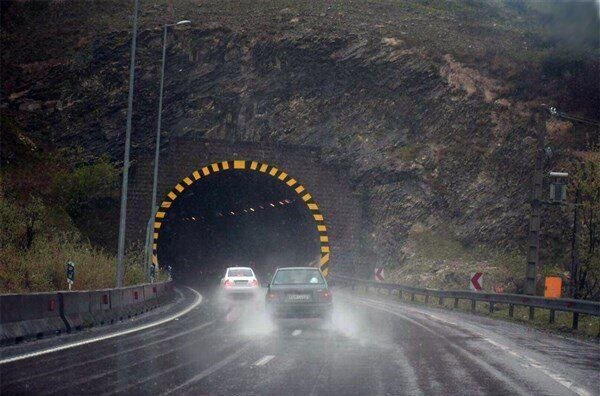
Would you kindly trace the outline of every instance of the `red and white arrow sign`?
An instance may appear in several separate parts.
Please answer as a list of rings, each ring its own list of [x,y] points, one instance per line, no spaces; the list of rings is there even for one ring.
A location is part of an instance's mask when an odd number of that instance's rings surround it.
[[[384,277],[384,269],[383,267],[381,268],[375,268],[374,274],[375,276],[375,281],[378,282],[383,282],[385,278]]]
[[[481,272],[477,272],[475,273],[471,273],[470,284],[470,286],[469,284],[471,290],[480,291],[483,289],[483,273]]]

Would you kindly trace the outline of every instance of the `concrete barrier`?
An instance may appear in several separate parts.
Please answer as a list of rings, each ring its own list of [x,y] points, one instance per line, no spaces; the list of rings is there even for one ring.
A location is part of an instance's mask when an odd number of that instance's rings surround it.
[[[88,327],[109,324],[138,315],[169,301],[172,296],[172,286],[170,282],[149,284],[113,289],[86,291],[47,293],[17,294],[0,295],[0,344],[11,344],[25,339],[45,336],[62,332],[79,330]]]
[[[110,289],[110,309],[111,313],[110,314],[115,321],[123,320],[129,318],[130,316],[125,306],[123,295],[123,288],[117,289]]]
[[[143,286],[144,288],[144,293],[145,307],[148,309],[153,309],[157,307],[159,303],[158,294],[158,284],[147,284]]]
[[[1,338],[0,343],[4,344],[18,342],[27,339],[51,335],[67,331],[67,325],[61,317],[61,296],[57,293],[33,293],[24,295],[10,294],[0,296],[0,334]]]
[[[123,296],[124,308],[128,313],[130,317],[138,315],[147,311],[147,308],[145,307],[144,286],[132,286],[123,288]]]
[[[102,325],[114,323],[118,319],[111,308],[111,289],[106,289],[104,290],[100,290],[90,291],[90,315],[89,319],[92,325]]]
[[[91,321],[90,308],[90,292],[86,291],[75,291],[71,292],[60,292],[59,294],[62,299],[62,316],[68,326],[67,330],[69,331],[80,330],[85,327],[89,327],[93,325]]]

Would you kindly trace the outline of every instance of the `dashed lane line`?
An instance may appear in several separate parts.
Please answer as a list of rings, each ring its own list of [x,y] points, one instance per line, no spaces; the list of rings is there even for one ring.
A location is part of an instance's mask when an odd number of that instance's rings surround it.
[[[253,364],[256,366],[263,366],[265,365],[275,357],[275,355],[265,355],[265,356],[258,360]]]

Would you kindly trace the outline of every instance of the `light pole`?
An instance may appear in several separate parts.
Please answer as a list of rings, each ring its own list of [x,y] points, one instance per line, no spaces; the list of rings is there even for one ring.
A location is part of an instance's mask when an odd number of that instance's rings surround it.
[[[146,268],[148,269],[151,264],[152,250],[152,230],[153,220],[156,214],[157,209],[157,188],[159,165],[160,143],[161,134],[162,112],[163,96],[164,78],[166,55],[167,31],[168,27],[177,26],[192,23],[188,20],[183,20],[172,24],[165,24],[163,28],[163,42],[162,57],[161,72],[159,90],[159,95],[158,114],[156,136],[153,183],[151,207],[151,213],[146,232]]]
[[[131,135],[132,113],[132,108],[134,85],[135,57],[136,50],[137,30],[138,4],[139,0],[134,0],[133,30],[133,34],[131,47],[128,103],[126,129],[125,144],[125,149],[123,167],[123,176],[121,194],[120,221],[119,222],[118,248],[116,275],[116,286],[121,287],[123,283],[124,265],[124,257],[126,223],[128,177],[130,162],[130,145]]]

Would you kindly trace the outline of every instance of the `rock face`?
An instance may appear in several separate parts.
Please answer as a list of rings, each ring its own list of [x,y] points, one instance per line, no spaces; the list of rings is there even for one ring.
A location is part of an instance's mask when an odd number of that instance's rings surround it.
[[[403,260],[401,248],[415,222],[433,230],[447,230],[464,242],[508,246],[521,245],[527,226],[527,206],[534,132],[541,124],[533,119],[538,103],[516,95],[512,85],[487,69],[461,63],[454,55],[401,36],[382,35],[376,27],[366,32],[305,25],[303,13],[283,8],[262,31],[213,22],[169,32],[163,115],[163,136],[196,135],[208,138],[274,142],[322,147],[325,162],[347,162],[355,186],[366,194],[372,229],[368,231],[379,260],[389,264]],[[5,69],[2,109],[16,118],[35,138],[48,140],[60,147],[81,146],[95,155],[107,152],[118,162],[122,157],[130,42],[130,31],[106,31],[95,35],[75,34],[69,56],[19,63],[3,57]],[[133,150],[152,148],[156,117],[161,31],[144,27],[139,31],[133,127]],[[323,9],[323,24],[333,10]],[[562,134],[563,125],[553,128]]]

